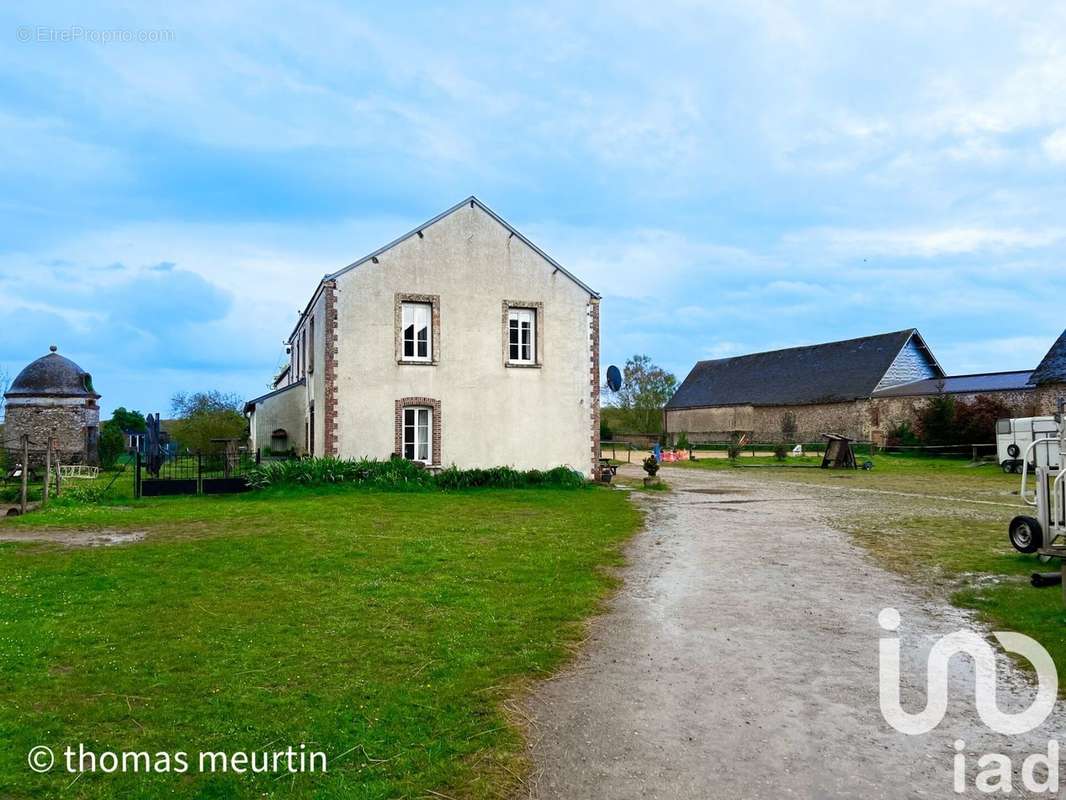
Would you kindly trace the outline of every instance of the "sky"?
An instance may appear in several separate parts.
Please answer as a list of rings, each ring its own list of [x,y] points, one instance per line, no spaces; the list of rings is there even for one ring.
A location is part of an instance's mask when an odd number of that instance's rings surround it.
[[[216,389],[251,397],[262,394],[283,357],[283,341],[319,280],[473,193],[602,295],[602,355],[606,366],[643,352],[682,378],[697,360],[917,327],[949,373],[1033,368],[1066,324],[1061,302],[1066,285],[1066,5],[1041,2],[686,2],[555,3],[184,3],[4,4],[0,20],[0,366],[12,376],[53,344],[93,374],[105,414],[117,406],[167,413],[174,392]]]

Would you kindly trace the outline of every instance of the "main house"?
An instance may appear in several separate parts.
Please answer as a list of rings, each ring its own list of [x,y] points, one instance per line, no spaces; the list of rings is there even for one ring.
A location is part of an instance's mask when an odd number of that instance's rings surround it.
[[[364,258],[322,278],[288,339],[289,362],[275,379],[274,390],[245,404],[253,445],[257,450],[294,450],[300,454],[385,458],[396,455],[436,468],[453,465],[463,468],[508,465],[524,470],[568,466],[592,477],[597,469],[599,426],[599,295],[472,196]]]
[[[786,419],[796,428],[793,436],[802,441],[816,441],[822,432],[833,432],[880,443],[902,422],[914,427],[924,406],[940,392],[969,402],[978,396],[990,396],[1002,402],[1016,416],[1034,416],[1055,413],[1058,398],[1066,392],[1066,331],[1061,335],[1035,370],[948,376],[916,328],[866,337],[698,362],[669,401],[664,412],[664,429],[671,439],[683,433],[693,442],[726,440],[736,433],[745,433],[760,441],[781,440]]]

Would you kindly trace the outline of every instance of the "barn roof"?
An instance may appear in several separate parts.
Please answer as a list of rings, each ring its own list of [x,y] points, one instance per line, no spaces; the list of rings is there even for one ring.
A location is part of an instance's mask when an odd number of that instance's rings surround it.
[[[933,395],[941,393],[953,394],[1016,390],[1033,388],[1030,379],[1032,371],[1017,371],[974,374],[927,379],[880,389],[873,393],[873,397],[904,397]]]
[[[1066,330],[1064,330],[1032,374],[1031,381],[1036,384],[1066,382]]]
[[[917,329],[911,329],[834,342],[698,362],[668,403],[666,408],[680,408],[737,405],[796,405],[829,402],[842,402],[871,396],[904,348],[912,339],[925,352],[929,352]],[[934,372],[943,376],[943,372],[931,355],[927,356]]]

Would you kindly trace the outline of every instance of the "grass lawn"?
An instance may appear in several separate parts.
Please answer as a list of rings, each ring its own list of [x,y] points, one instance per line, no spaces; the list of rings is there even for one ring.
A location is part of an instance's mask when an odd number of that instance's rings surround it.
[[[608,568],[620,563],[621,545],[639,525],[639,514],[619,491],[593,489],[394,493],[336,490],[253,493],[240,496],[146,500],[115,506],[52,509],[0,524],[0,533],[80,528],[146,532],[145,541],[121,546],[90,548],[0,542],[0,797],[260,797],[385,798],[506,796],[520,784],[525,764],[520,725],[504,704],[529,680],[548,675],[559,666],[613,581]],[[57,751],[80,743],[95,751],[188,752],[191,769],[184,775],[73,775],[59,769],[37,776],[25,765],[28,750],[43,743]],[[199,751],[273,751],[302,745],[328,755],[327,773],[295,775],[199,774],[195,764]]]
[[[748,476],[855,490],[862,503],[846,503],[833,521],[836,526],[847,531],[883,565],[908,577],[929,593],[947,597],[957,605],[974,609],[995,629],[1023,632],[1042,642],[1060,667],[1060,685],[1066,691],[1066,612],[1059,587],[1036,590],[1028,585],[1031,572],[1059,570],[1058,562],[1046,564],[1012,549],[1007,537],[1007,525],[1015,515],[1033,513],[1018,497],[1021,476],[1003,474],[997,465],[971,466],[966,460],[885,454],[872,457],[876,467],[868,472],[795,468],[770,459],[746,459],[741,463],[764,462],[763,468],[732,467],[720,458],[677,463],[687,469],[738,469]]]

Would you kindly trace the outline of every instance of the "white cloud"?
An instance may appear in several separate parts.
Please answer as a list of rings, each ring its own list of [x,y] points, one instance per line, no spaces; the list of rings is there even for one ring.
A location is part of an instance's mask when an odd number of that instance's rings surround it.
[[[917,257],[924,258],[1047,247],[1061,242],[1066,235],[1066,229],[1045,229],[1037,230],[989,228],[973,226],[959,226],[936,229],[890,229],[886,230],[836,229],[830,228],[810,230],[790,235],[785,240],[791,243],[822,245],[837,253],[847,254],[853,257]]]
[[[1066,163],[1066,127],[1057,130],[1043,139],[1042,146],[1045,155],[1051,160],[1058,163]]]

